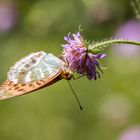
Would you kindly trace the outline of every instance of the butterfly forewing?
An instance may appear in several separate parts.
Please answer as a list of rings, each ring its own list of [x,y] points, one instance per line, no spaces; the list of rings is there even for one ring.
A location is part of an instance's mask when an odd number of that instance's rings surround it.
[[[61,74],[62,70],[62,66],[63,68],[65,64],[63,61],[51,54],[47,54],[44,52],[36,52],[38,53],[33,53],[26,57],[22,59],[13,66],[8,73],[8,79],[4,84],[0,86],[0,100],[9,98],[25,94],[41,88],[45,86],[49,85],[61,78],[56,78]]]

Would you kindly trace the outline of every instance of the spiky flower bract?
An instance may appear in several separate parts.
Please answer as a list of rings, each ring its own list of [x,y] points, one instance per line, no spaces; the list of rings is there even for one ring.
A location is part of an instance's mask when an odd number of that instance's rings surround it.
[[[86,75],[89,80],[93,79],[96,80],[98,76],[99,78],[100,76],[100,75],[98,71],[97,72],[97,67],[100,71],[101,69],[97,60],[97,59],[101,59],[105,57],[105,54],[99,53],[101,54],[96,54],[88,52],[88,45],[90,44],[85,43],[84,39],[81,35],[79,31],[78,33],[74,34],[70,34],[69,32],[68,36],[64,37],[64,40],[68,42],[67,43],[63,45],[63,51],[62,56],[63,60],[64,60],[69,63],[68,64],[69,69],[81,75],[81,76]]]

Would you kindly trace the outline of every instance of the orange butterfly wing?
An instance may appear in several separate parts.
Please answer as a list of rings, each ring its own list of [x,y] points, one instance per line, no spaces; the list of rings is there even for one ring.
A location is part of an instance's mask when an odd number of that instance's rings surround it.
[[[62,71],[60,71],[51,77],[45,79],[39,80],[35,82],[27,84],[15,84],[11,81],[7,80],[4,84],[0,86],[0,100],[2,100],[10,98],[17,96],[18,96],[29,93],[42,88],[45,87],[49,86],[49,85],[53,84],[58,81],[62,79],[58,76],[60,75]]]

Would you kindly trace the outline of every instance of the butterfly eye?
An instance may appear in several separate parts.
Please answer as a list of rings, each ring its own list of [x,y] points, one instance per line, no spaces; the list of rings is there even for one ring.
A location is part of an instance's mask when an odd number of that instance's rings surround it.
[[[66,76],[69,81],[71,78],[71,77],[70,73],[66,73]]]

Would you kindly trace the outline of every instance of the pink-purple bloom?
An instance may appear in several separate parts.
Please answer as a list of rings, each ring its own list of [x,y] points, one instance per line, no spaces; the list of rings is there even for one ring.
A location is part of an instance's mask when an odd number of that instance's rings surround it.
[[[136,41],[140,41],[140,21],[136,20],[130,20],[120,25],[117,30],[115,34],[115,37],[118,38],[123,39]],[[134,45],[122,44],[118,44],[120,45],[114,45],[116,46],[112,49],[114,49],[116,54],[120,56],[121,55],[123,57],[132,59],[132,57],[140,54],[140,48]]]
[[[88,52],[88,44],[86,44],[84,40],[81,36],[79,32],[71,35],[69,32],[68,36],[64,37],[64,40],[68,42],[62,46],[65,48],[63,49],[62,58],[67,62],[68,62],[69,69],[73,71],[74,72],[76,72],[82,76],[85,75],[87,75],[87,77],[90,81],[92,79],[96,80],[98,76],[99,78],[100,76],[100,75],[98,71],[97,72],[97,68],[102,71],[97,60],[102,58],[106,55],[104,54],[93,54]]]
[[[140,140],[140,126],[138,125],[139,126],[134,126],[127,129],[122,133],[118,140]]]
[[[9,2],[0,2],[0,33],[8,32],[9,31],[13,28],[14,28],[17,22],[17,18],[18,18],[16,6]]]

